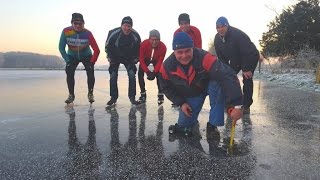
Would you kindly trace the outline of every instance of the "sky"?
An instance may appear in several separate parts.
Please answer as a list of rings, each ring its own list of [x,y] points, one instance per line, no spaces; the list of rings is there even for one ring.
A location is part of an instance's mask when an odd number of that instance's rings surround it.
[[[289,6],[297,3],[297,0],[241,0],[243,1],[229,0],[220,1],[168,0],[157,1],[151,0],[124,0],[120,1],[92,0],[49,0],[45,1],[41,0],[1,0],[0,13],[0,52],[19,51],[61,56],[58,49],[59,39],[63,28],[71,25],[71,14],[75,12],[83,13],[85,23],[85,28],[89,29],[93,34],[97,42],[101,52],[97,62],[99,64],[107,64],[106,55],[104,48],[105,41],[109,30],[120,26],[122,18],[126,16],[131,16],[133,20],[133,27],[140,35],[142,40],[147,39],[150,30],[155,29],[159,30],[161,36],[161,40],[167,45],[167,56],[172,52],[172,39],[174,31],[178,28],[178,16],[182,13],[189,13],[191,22],[189,23],[199,28],[202,35],[203,49],[208,50],[208,46],[216,34],[215,23],[218,17],[225,16],[228,20],[230,25],[238,28],[248,34],[254,44],[259,48],[259,41],[262,37],[262,33],[268,30],[267,25],[276,17],[277,13],[281,14],[282,10]]]

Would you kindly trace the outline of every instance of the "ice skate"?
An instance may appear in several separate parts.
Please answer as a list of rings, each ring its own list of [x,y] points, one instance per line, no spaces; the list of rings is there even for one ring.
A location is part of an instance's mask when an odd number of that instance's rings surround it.
[[[145,92],[141,92],[140,95],[141,95],[138,100],[140,103],[145,103],[146,101],[146,90]]]
[[[70,104],[71,102],[72,104],[75,98],[75,95],[69,94],[68,98],[65,100],[65,103]]]
[[[94,102],[95,102],[93,93],[88,93],[88,99],[91,104]]]
[[[158,105],[159,105],[163,104],[164,100],[164,97],[162,93],[159,93],[158,96]]]

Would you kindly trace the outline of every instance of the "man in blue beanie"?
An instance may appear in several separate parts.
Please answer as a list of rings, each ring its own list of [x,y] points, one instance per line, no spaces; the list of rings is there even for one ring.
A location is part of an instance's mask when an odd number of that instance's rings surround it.
[[[164,61],[160,70],[160,81],[163,92],[169,100],[180,107],[178,121],[176,124],[169,127],[169,133],[184,133],[191,132],[191,130],[198,122],[198,116],[201,110],[207,95],[209,95],[211,108],[210,110],[209,121],[207,124],[207,138],[221,137],[217,127],[218,126],[224,126],[224,105],[225,99],[228,104],[232,105],[233,109],[230,114],[232,119],[237,120],[242,117],[242,94],[239,81],[234,71],[228,66],[220,61],[213,55],[202,49],[194,48],[194,43],[190,36],[184,32],[179,32],[174,36],[172,45],[174,52]]]
[[[217,19],[216,24],[217,33],[214,40],[214,45],[216,53],[219,59],[220,60],[227,64],[238,73],[242,70],[243,80],[243,89],[244,99],[243,97],[244,114],[250,114],[250,107],[253,102],[252,95],[253,97],[253,77],[254,71],[260,58],[259,52],[254,44],[250,39],[247,34],[240,30],[236,28],[229,25],[228,19],[222,16]]]

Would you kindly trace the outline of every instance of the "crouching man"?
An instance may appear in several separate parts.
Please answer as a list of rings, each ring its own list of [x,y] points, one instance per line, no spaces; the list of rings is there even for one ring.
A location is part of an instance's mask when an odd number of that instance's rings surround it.
[[[174,52],[164,61],[160,70],[160,84],[163,92],[169,100],[180,107],[178,121],[176,124],[169,127],[169,133],[182,133],[186,134],[192,127],[198,123],[198,116],[201,110],[207,95],[209,95],[211,109],[210,110],[209,121],[207,124],[207,137],[209,133],[210,135],[218,137],[220,134],[216,126],[224,126],[224,111],[225,103],[232,105],[233,109],[230,114],[231,118],[235,121],[242,117],[242,99],[243,97],[239,81],[234,71],[227,65],[217,59],[217,57],[202,49],[194,47],[193,41],[187,33],[183,32],[179,32],[174,36],[172,45]]]

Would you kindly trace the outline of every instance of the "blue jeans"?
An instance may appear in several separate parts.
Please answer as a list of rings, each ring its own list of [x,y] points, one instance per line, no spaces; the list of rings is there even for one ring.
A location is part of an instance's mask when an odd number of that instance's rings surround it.
[[[118,99],[118,86],[117,82],[118,78],[118,71],[120,63],[113,63],[109,66],[110,82],[110,95],[112,99]],[[126,68],[129,79],[128,96],[130,98],[135,98],[136,94],[136,76],[135,76],[137,69],[135,65],[136,64],[124,64],[125,68]]]
[[[224,94],[222,92],[221,86],[215,81],[210,81],[208,85],[208,87],[206,91],[198,96],[194,97],[187,98],[186,101],[191,107],[192,109],[192,113],[191,117],[187,117],[180,109],[179,112],[178,125],[181,127],[192,127],[196,124],[198,123],[198,117],[204,103],[206,96],[209,95],[210,105],[209,123],[212,125],[217,126],[223,126],[224,124],[224,116],[225,98]]]

